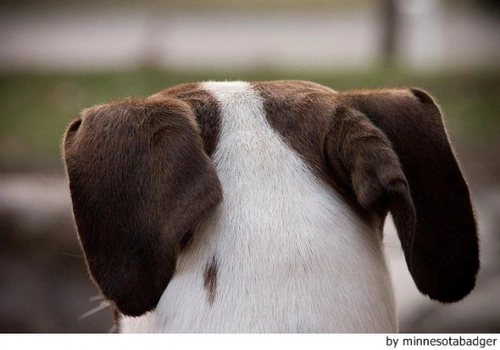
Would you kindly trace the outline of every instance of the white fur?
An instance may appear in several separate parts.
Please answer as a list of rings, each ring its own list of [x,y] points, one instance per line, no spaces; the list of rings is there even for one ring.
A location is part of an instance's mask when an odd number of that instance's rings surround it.
[[[223,201],[198,227],[189,248],[179,256],[176,273],[164,293],[155,311],[137,318],[122,317],[121,330],[126,332],[397,332],[395,305],[390,278],[383,255],[381,231],[367,226],[333,190],[318,179],[300,156],[289,147],[267,122],[261,97],[245,82],[209,83],[202,86],[219,100],[221,111],[221,133],[213,158],[223,189]],[[210,304],[204,282],[204,271],[214,256],[217,263],[217,282],[214,301]]]

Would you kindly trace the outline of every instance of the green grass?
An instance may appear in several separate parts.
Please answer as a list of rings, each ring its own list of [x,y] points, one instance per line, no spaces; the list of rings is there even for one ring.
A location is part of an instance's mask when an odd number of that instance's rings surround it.
[[[327,85],[337,90],[411,86],[418,86],[427,90],[435,96],[444,111],[452,139],[456,142],[475,148],[487,147],[491,143],[498,145],[498,133],[500,129],[500,71],[464,71],[420,74],[399,70],[377,70],[362,72],[328,72],[300,71],[294,72],[263,69],[246,72],[177,72],[145,69],[136,71],[83,74],[20,74],[0,75],[0,171],[60,167],[60,143],[66,126],[83,108],[116,99],[128,97],[144,97],[169,86],[185,82],[204,80],[235,80],[307,79]]]

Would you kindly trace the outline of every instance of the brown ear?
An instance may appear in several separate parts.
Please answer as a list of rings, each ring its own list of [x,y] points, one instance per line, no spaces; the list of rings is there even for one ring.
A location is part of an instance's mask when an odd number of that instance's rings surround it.
[[[68,128],[64,142],[64,157],[71,195],[75,221],[90,273],[104,295],[115,304],[119,311],[126,315],[137,316],[155,308],[158,301],[174,273],[176,262],[176,252],[179,241],[188,231],[194,228],[204,215],[220,201],[222,195],[221,186],[211,161],[204,151],[201,137],[194,117],[188,106],[177,100],[172,99],[159,102],[127,100],[86,110]]]
[[[415,230],[416,220],[416,215],[408,184],[397,156],[385,134],[379,129],[362,113],[346,106],[341,105],[336,108],[330,130],[327,136],[325,145],[328,159],[334,174],[336,182],[341,184],[343,189],[347,188],[347,199],[354,197],[354,201],[366,211],[385,215],[389,209],[392,213],[398,213],[395,223],[399,231],[405,232],[405,239],[411,242]]]
[[[389,90],[340,93],[339,100],[366,116],[368,121],[385,134],[398,157],[409,185],[412,200],[416,209],[416,225],[414,231],[407,227],[413,220],[412,215],[405,205],[390,208],[401,241],[408,267],[419,290],[431,298],[444,302],[453,302],[461,299],[473,289],[479,267],[478,238],[468,187],[463,177],[448,140],[440,111],[433,99],[424,91],[417,89]],[[373,153],[372,157],[379,157],[379,153]]]

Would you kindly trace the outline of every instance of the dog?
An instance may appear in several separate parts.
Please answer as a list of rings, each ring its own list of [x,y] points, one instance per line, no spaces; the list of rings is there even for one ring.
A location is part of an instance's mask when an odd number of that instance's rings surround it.
[[[394,294],[383,250],[383,224],[389,212],[392,216],[410,273],[419,291],[434,300],[449,303],[460,300],[473,290],[479,266],[478,235],[468,188],[447,137],[440,109],[432,97],[422,89],[408,88],[338,92],[315,83],[298,81],[243,82],[197,82],[174,86],[143,99],[125,99],[84,110],[67,128],[63,142],[63,155],[77,231],[91,277],[113,308],[120,332],[215,332],[219,333],[396,332],[398,328]]]

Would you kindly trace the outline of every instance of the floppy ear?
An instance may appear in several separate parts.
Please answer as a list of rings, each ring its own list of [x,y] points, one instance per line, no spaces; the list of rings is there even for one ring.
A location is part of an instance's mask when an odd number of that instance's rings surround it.
[[[158,102],[127,100],[86,110],[69,126],[64,139],[64,157],[71,195],[75,221],[90,273],[105,297],[112,301],[121,313],[132,316],[137,316],[154,309],[175,270],[177,245],[182,237],[196,226],[203,216],[220,201],[222,195],[221,186],[210,159],[204,151],[201,137],[193,114],[188,106],[179,100],[166,99]]]
[[[351,92],[339,94],[339,100],[351,108],[345,113],[357,122],[344,120],[341,130],[347,135],[343,140],[344,153],[339,157],[347,166],[347,171],[353,181],[353,188],[360,204],[368,208],[375,203],[374,210],[381,204],[391,211],[409,270],[419,290],[433,299],[445,302],[453,302],[461,299],[473,289],[479,267],[478,238],[468,187],[463,177],[448,140],[440,111],[433,99],[424,91],[415,89]]]

